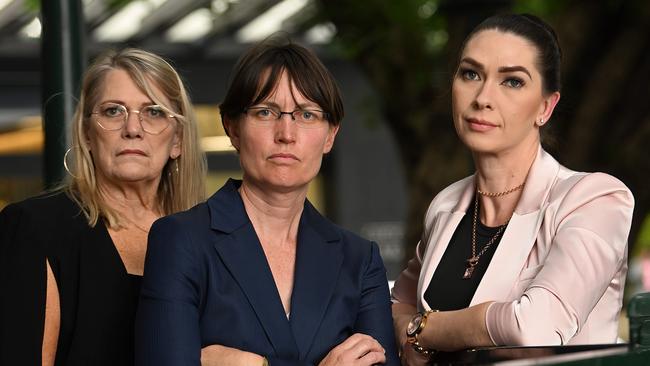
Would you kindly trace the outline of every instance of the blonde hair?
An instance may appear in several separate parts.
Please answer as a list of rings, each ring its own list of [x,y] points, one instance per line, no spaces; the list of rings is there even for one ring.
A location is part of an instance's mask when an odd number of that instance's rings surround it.
[[[178,132],[181,139],[181,155],[175,159],[169,159],[163,168],[157,194],[159,208],[164,215],[188,209],[204,200],[205,190],[206,158],[200,147],[196,120],[191,102],[180,77],[171,65],[159,56],[143,50],[132,48],[128,48],[117,51],[112,50],[100,55],[86,71],[82,85],[81,93],[72,124],[72,148],[69,155],[72,167],[65,189],[70,197],[78,203],[87,219],[90,226],[95,226],[101,217],[105,219],[109,227],[121,227],[120,214],[107,205],[97,185],[97,180],[92,155],[87,144],[87,132],[91,114],[97,103],[103,89],[102,85],[108,73],[113,70],[123,70],[127,72],[138,87],[155,103],[166,109],[174,115],[178,125]],[[165,104],[153,91],[152,85],[156,86],[170,102]]]

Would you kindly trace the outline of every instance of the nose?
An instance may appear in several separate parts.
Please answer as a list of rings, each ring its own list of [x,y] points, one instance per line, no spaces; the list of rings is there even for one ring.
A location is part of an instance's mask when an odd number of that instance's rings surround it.
[[[480,109],[493,109],[492,92],[490,83],[484,81],[477,90],[474,102],[475,108]]]
[[[275,133],[275,141],[278,143],[282,143],[286,144],[294,142],[296,137],[296,131],[297,127],[292,115],[289,113],[281,114],[275,125],[276,128]]]
[[[129,112],[126,119],[123,130],[124,132],[124,136],[132,138],[137,137],[142,137],[143,132],[142,121],[139,111],[134,111]]]

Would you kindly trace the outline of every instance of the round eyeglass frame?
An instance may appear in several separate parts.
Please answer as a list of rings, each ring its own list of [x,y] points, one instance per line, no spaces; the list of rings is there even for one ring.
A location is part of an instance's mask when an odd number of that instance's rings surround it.
[[[122,109],[124,113],[124,117],[120,126],[116,128],[108,128],[101,124],[101,117],[98,117],[95,121],[103,130],[110,131],[117,131],[122,129],[126,124],[130,115],[130,113],[134,113],[138,115],[138,120],[143,131],[149,134],[154,135],[158,135],[165,131],[171,124],[168,118],[176,118],[177,116],[173,114],[166,112],[166,108],[156,104],[148,105],[143,107],[139,110],[134,109],[130,110],[125,106],[121,104],[117,103],[106,103],[99,105],[99,107],[109,105]],[[140,113],[147,108],[159,108],[165,115],[165,119],[169,122],[159,131],[153,132],[148,130],[143,122],[144,118]],[[102,113],[99,111],[94,111],[89,114],[98,116]]]

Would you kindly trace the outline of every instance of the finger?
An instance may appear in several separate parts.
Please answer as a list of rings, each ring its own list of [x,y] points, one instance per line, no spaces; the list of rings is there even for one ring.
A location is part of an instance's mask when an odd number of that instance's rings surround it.
[[[369,353],[374,352],[379,352],[383,354],[385,351],[381,344],[374,339],[370,338],[371,339],[363,339],[356,343],[353,347],[345,352],[349,354],[355,359],[359,359]]]
[[[358,364],[364,366],[366,365],[383,364],[386,362],[386,357],[384,352],[382,352],[372,351],[367,353],[362,357],[358,359]]]
[[[360,333],[355,333],[349,337],[337,347],[340,347],[343,351],[355,348],[358,343],[363,341],[365,340],[369,340],[374,341],[374,338],[368,335]]]

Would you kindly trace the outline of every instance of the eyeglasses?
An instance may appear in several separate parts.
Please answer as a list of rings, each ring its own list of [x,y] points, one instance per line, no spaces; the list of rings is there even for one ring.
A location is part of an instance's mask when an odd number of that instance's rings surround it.
[[[105,103],[97,107],[100,109],[91,113],[98,115],[96,122],[103,130],[114,131],[122,129],[128,119],[130,113],[137,113],[139,120],[144,131],[150,134],[156,135],[162,133],[170,124],[170,119],[177,116],[166,113],[163,107],[156,105],[149,105],[144,107],[139,110],[129,110],[123,105],[116,103]]]
[[[279,109],[266,106],[255,106],[244,109],[244,113],[253,121],[259,125],[268,126],[272,125],[276,121],[280,120],[283,115],[288,114],[297,125],[302,128],[317,128],[322,126],[327,120],[328,114],[321,110],[315,109],[299,109],[289,112],[280,111]]]

